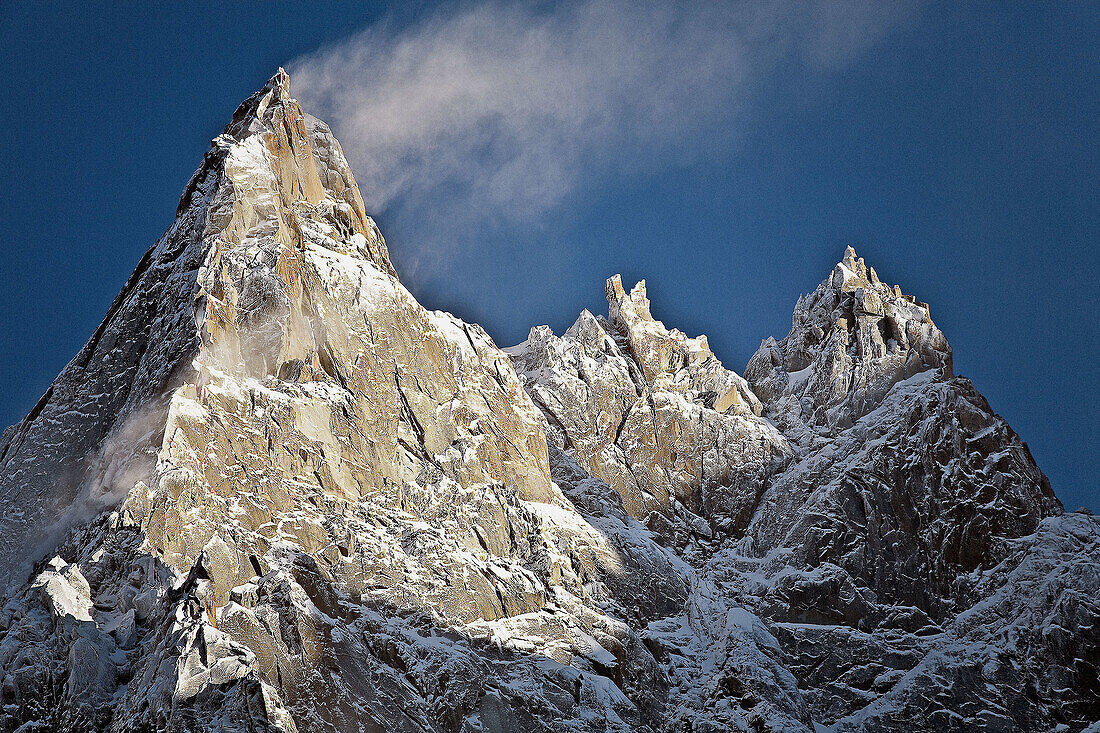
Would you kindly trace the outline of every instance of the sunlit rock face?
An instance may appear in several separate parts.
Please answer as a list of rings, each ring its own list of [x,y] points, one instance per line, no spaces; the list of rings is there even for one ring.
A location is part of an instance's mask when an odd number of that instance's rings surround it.
[[[768,479],[791,456],[787,441],[771,423],[759,417],[763,406],[745,380],[723,366],[710,350],[705,336],[693,339],[653,318],[643,280],[627,295],[617,275],[607,281],[609,319],[595,317],[586,310],[563,336],[557,337],[545,326],[533,328],[527,341],[508,350],[532,398],[544,414],[549,440],[619,492],[626,511],[671,538],[687,539],[681,527],[728,535],[745,528]]]
[[[550,731],[1081,730],[1099,717],[1100,523],[1086,514],[1064,514],[1025,446],[966,379],[952,376],[949,347],[922,304],[885,285],[850,251],[818,290],[799,301],[790,336],[765,342],[741,377],[724,367],[702,337],[691,338],[653,318],[643,282],[626,292],[617,276],[607,281],[608,318],[586,312],[560,338],[543,326],[505,354],[480,327],[420,306],[399,281],[332,132],[299,108],[281,71],[239,108],[186,188],[172,226],[142,260],[100,327],[31,413],[0,440],[0,565],[7,585],[0,617],[0,731]]]
[[[183,194],[177,222],[145,259],[96,336],[35,413],[16,429],[4,465],[4,500],[25,509],[14,529],[4,529],[9,569],[20,571],[19,539],[51,529],[61,512],[35,508],[34,496],[79,503],[85,514],[64,517],[60,529],[77,528],[59,548],[31,548],[45,556],[4,610],[0,659],[6,727],[39,720],[68,730],[161,728],[205,730],[212,719],[237,728],[433,730],[482,717],[539,728],[606,708],[625,731],[642,721],[643,709],[620,692],[635,683],[659,693],[658,667],[633,630],[604,608],[616,602],[599,578],[621,566],[608,537],[590,526],[552,480],[542,421],[509,362],[480,327],[422,308],[396,278],[380,233],[369,217],[338,144],[324,124],[302,113],[282,72],[240,107]],[[107,428],[84,435],[86,380],[119,385],[140,377],[142,367],[162,375],[109,417]],[[81,465],[82,473],[57,497],[44,477],[55,466]],[[530,694],[548,701],[540,708],[514,702]],[[128,340],[140,337],[149,347],[136,357]],[[71,701],[59,708],[42,691],[51,690]],[[655,696],[644,701],[648,716],[664,704]]]

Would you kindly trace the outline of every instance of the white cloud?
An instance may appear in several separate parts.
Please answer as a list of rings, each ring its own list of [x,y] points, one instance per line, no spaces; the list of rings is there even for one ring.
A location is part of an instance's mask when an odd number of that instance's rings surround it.
[[[420,222],[419,233],[441,243],[471,237],[474,223],[537,222],[571,194],[618,170],[676,163],[736,137],[740,121],[781,58],[796,58],[811,71],[841,66],[881,37],[902,15],[895,4],[839,2],[762,3],[757,1],[729,3],[627,2],[619,0],[584,0],[547,7],[488,1],[438,13],[412,24],[382,23],[290,64],[295,93],[307,109],[330,123],[345,148],[370,209],[378,214],[395,205]]]

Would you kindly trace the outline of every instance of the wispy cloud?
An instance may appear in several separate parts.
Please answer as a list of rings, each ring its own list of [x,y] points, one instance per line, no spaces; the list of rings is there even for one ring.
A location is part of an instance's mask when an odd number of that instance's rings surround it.
[[[820,2],[641,3],[618,0],[583,0],[548,7],[489,1],[440,12],[412,24],[382,23],[291,63],[294,92],[307,109],[330,122],[344,146],[371,210],[379,214],[395,206],[420,223],[418,235],[458,243],[475,230],[469,225],[539,221],[573,193],[618,170],[677,163],[719,142],[733,139],[756,94],[782,59],[795,59],[812,72],[842,66],[889,31],[900,15],[897,4],[832,0]]]

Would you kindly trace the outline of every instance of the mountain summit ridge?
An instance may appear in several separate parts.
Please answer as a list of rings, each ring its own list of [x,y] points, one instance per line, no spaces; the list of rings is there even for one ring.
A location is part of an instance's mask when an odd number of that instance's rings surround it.
[[[1094,730],[1100,715],[1100,604],[1100,521],[1064,511],[1024,444],[952,364],[952,351],[925,304],[884,283],[850,248],[817,289],[798,300],[787,337],[764,340],[741,376],[723,365],[703,336],[694,339],[654,318],[643,281],[627,292],[618,275],[607,280],[608,317],[584,311],[561,337],[539,325],[522,344],[501,351],[481,327],[421,306],[401,283],[334,135],[291,97],[289,76],[282,69],[238,108],[181,195],[176,221],[143,258],[93,335],[26,418],[0,440],[0,731],[84,731],[652,731]]]

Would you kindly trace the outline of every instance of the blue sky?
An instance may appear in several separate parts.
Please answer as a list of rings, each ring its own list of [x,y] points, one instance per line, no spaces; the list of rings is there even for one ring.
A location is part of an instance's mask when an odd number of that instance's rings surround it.
[[[964,3],[820,5],[641,6],[591,1],[533,7],[481,1],[443,12],[419,3],[393,11],[379,4],[199,3],[153,10],[140,4],[0,4],[0,52],[6,97],[0,116],[0,229],[6,239],[0,290],[0,424],[18,421],[92,332],[143,251],[167,228],[186,180],[235,107],[281,65],[291,68],[295,95],[332,124],[346,149],[404,280],[422,302],[481,323],[502,346],[521,341],[531,326],[547,322],[560,334],[584,307],[603,313],[603,280],[617,271],[630,283],[646,277],[655,315],[693,335],[704,332],[725,364],[740,371],[763,337],[786,335],[795,299],[823,279],[849,243],[886,279],[926,302],[954,348],[956,371],[970,378],[1026,441],[1067,507],[1100,507],[1095,465],[1100,448],[1097,313],[1100,267],[1100,5],[1093,3]]]

